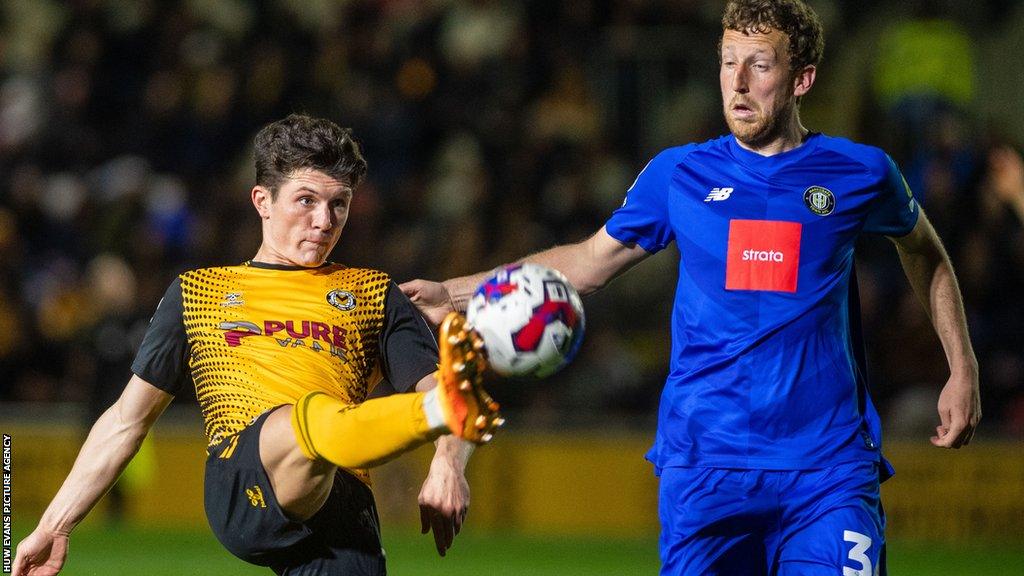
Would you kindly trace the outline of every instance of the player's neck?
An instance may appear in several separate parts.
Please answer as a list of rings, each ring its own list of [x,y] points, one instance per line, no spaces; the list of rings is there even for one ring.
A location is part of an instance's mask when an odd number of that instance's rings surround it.
[[[301,268],[316,268],[323,265],[323,261],[314,263],[298,262],[290,258],[282,252],[273,248],[266,243],[262,243],[256,254],[251,260],[253,262],[275,266],[283,266]]]
[[[783,128],[771,136],[762,140],[751,142],[744,142],[737,137],[736,141],[739,146],[747,150],[763,156],[772,156],[792,150],[802,145],[810,132],[802,126],[798,116],[794,116],[791,121],[786,123]]]

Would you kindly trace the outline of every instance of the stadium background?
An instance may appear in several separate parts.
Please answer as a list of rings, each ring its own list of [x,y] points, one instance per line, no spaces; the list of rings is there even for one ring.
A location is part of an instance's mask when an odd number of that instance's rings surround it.
[[[69,467],[88,423],[117,396],[150,313],[173,275],[190,267],[241,262],[255,253],[260,231],[246,195],[252,183],[250,140],[258,126],[296,110],[324,116],[354,128],[371,166],[333,259],[389,271],[398,280],[470,273],[594,231],[618,204],[636,172],[659,148],[721,134],[715,51],[721,2],[688,0],[425,0],[180,0],[5,0],[0,9],[0,431],[13,437],[15,539],[29,530]],[[1024,143],[1023,76],[1015,65],[1024,37],[1024,5],[1014,0],[941,1],[813,0],[826,25],[826,59],[801,113],[810,128],[881,145],[893,154],[944,239],[959,272],[982,375],[985,420],[970,450],[949,454],[929,447],[936,397],[946,375],[944,357],[885,240],[864,242],[858,266],[874,396],[886,421],[888,452],[899,472],[885,489],[896,574],[1021,574],[1024,564],[1024,228],[1012,205],[1013,168],[994,169],[988,159],[993,146]],[[426,537],[417,538],[415,499],[429,453],[422,451],[381,471],[376,479],[393,573],[595,574],[654,573],[656,563],[655,481],[641,455],[649,442],[668,349],[667,323],[677,253],[668,249],[588,301],[588,331],[582,356],[560,376],[540,383],[495,383],[493,392],[509,410],[510,427],[469,464],[474,503],[465,532],[447,560],[437,560]],[[194,399],[178,398],[121,484],[74,538],[69,573],[248,574],[213,542],[201,514],[202,439]]]

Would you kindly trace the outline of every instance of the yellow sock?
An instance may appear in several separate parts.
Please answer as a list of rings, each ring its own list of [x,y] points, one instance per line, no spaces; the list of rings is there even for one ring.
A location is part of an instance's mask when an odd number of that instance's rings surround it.
[[[310,392],[300,398],[292,409],[292,425],[300,448],[310,460],[322,458],[338,466],[352,469],[378,466],[441,435],[446,429],[431,428],[423,408],[424,393],[397,394],[370,400],[358,405],[347,404],[323,392]]]

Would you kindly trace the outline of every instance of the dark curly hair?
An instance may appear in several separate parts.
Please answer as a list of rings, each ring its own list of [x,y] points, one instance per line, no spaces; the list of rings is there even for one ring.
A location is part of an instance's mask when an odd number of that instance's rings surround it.
[[[353,138],[350,129],[340,127],[330,120],[299,114],[292,114],[285,118],[269,124],[260,130],[255,139],[255,153],[256,183],[270,189],[272,197],[276,199],[277,190],[282,181],[296,171],[305,168],[317,170],[335,179],[346,183],[353,188],[357,187],[367,170],[367,164],[362,156],[359,145]]]
[[[768,33],[774,29],[786,34],[789,39],[789,51],[792,71],[799,70],[808,65],[818,66],[822,58],[824,49],[824,41],[822,25],[816,13],[801,0],[732,0],[727,4],[722,20],[723,30],[732,30],[746,33]]]

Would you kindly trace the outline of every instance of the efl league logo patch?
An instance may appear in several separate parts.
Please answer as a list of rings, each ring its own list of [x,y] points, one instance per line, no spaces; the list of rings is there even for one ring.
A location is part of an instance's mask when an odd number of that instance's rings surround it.
[[[726,267],[725,289],[785,292],[794,293],[797,289],[802,225],[796,222],[753,220],[732,220],[730,223]]]
[[[821,186],[811,186],[805,192],[803,197],[806,206],[814,213],[820,216],[827,216],[833,212],[835,205],[835,197],[831,191]]]

